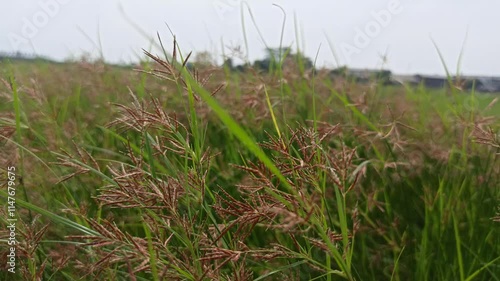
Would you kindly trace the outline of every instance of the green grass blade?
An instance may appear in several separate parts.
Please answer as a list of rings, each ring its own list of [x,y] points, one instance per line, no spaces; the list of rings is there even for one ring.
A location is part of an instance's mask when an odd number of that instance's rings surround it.
[[[81,232],[87,235],[97,236],[101,236],[99,233],[89,228],[74,222],[66,218],[62,217],[42,208],[32,204],[20,199],[16,199],[16,204],[29,210],[40,214],[48,218],[54,222],[64,225],[70,228]],[[4,199],[8,198],[9,195],[4,190],[0,190],[0,196]]]
[[[305,263],[307,262],[304,260],[303,260],[279,268],[261,276],[253,280],[256,281],[263,280],[277,273],[285,271],[285,270],[293,268]]]
[[[456,218],[454,214],[453,216],[453,222],[455,238],[456,245],[457,257],[459,265],[460,280],[463,281],[465,280],[464,268],[463,259],[461,248],[461,242],[457,219]]]

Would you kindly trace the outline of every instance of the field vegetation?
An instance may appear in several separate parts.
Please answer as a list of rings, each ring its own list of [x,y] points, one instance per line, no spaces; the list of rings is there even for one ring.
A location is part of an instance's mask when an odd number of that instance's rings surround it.
[[[280,58],[265,72],[248,66],[243,72],[207,64],[188,64],[190,57],[174,44],[174,51],[147,55],[148,59],[136,67],[117,67],[98,62],[81,62],[60,64],[6,61],[0,62],[0,138],[1,200],[7,202],[7,167],[16,167],[17,262],[15,275],[7,271],[8,236],[6,207],[1,209],[1,280],[407,280],[500,280],[500,155],[498,95],[463,92],[453,86],[439,90],[391,85],[375,80],[363,85],[346,78],[332,79],[325,70],[308,71],[299,55],[284,67]]]

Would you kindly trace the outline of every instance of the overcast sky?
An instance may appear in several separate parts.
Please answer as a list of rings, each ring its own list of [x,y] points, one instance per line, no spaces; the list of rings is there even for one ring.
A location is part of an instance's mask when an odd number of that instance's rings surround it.
[[[337,64],[358,68],[387,68],[399,73],[443,74],[444,70],[433,42],[437,45],[451,71],[455,74],[462,47],[464,52],[460,69],[463,74],[476,75],[500,75],[500,16],[500,1],[490,0],[356,0],[311,1],[295,0],[253,1],[246,2],[238,0],[193,0],[189,1],[171,0],[35,0],[0,0],[0,51],[6,52],[19,51],[48,56],[56,59],[75,58],[87,53],[97,56],[102,52],[106,60],[112,62],[130,62],[142,57],[141,48],[156,51],[151,43],[158,31],[164,43],[171,47],[172,38],[166,23],[176,35],[184,53],[209,50],[217,58],[233,53],[240,47],[242,54],[252,60],[263,57],[265,45],[279,47],[284,13],[275,4],[280,6],[286,11],[286,19],[283,45],[299,48],[313,59],[318,52],[318,64],[334,68]],[[248,47],[246,51],[242,20],[242,4]],[[256,28],[247,7],[252,11],[256,24]],[[260,38],[258,29],[263,36],[265,43]]]

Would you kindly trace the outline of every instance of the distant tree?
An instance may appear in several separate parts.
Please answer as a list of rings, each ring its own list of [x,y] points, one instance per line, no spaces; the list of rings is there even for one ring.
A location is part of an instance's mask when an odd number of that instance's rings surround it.
[[[204,52],[200,52],[195,55],[194,63],[199,66],[211,66],[215,65],[215,60],[212,55],[212,54],[207,51],[202,51]]]
[[[239,72],[244,72],[248,70],[249,67],[250,69],[250,64],[246,63],[245,64],[239,65],[235,67],[235,70]]]
[[[253,67],[258,70],[267,71],[269,71],[271,67],[272,62],[271,59],[267,58],[263,60],[257,60],[253,63]]]
[[[259,70],[268,71],[282,63],[283,66],[294,67],[298,66],[301,71],[313,68],[313,63],[311,59],[305,56],[301,53],[292,53],[291,47],[287,47],[283,48],[270,48],[266,49],[266,57],[261,60],[256,60],[254,63],[254,67]]]
[[[267,48],[266,51],[267,54],[265,58],[271,61],[279,61],[283,58],[286,58],[292,56],[291,49],[290,47],[286,47],[282,48]]]
[[[291,48],[287,47],[285,48],[269,48],[265,50],[266,56],[262,59],[256,60],[250,65],[247,63],[243,65],[239,65],[235,66],[233,61],[230,57],[224,61],[223,67],[226,67],[232,71],[244,71],[251,66],[255,69],[259,71],[268,72],[273,69],[277,68],[281,62],[283,67],[291,67],[297,68],[301,71],[311,69],[313,68],[313,64],[312,60],[301,53],[292,53]]]
[[[309,58],[302,54],[302,53],[299,52],[293,55],[294,60],[298,65],[303,67],[304,70],[312,69],[314,66],[313,61]]]
[[[378,82],[383,84],[386,85],[391,83],[392,79],[392,72],[389,70],[382,70],[375,72],[375,73],[373,78],[377,80]]]
[[[339,67],[330,71],[330,74],[335,76],[342,77],[346,77],[348,74],[348,70],[347,66],[343,66]]]
[[[223,66],[224,69],[228,69],[230,71],[234,71],[235,69],[234,65],[233,60],[232,58],[227,58],[224,62],[222,66]]]

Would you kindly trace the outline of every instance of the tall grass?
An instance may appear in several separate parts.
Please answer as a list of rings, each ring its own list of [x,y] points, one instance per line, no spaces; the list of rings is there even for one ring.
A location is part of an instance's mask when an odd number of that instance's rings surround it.
[[[456,91],[453,96],[423,88],[355,84],[346,80],[332,80],[325,71],[308,72],[299,64],[283,71],[283,58],[279,59],[271,72],[230,73],[218,68],[187,68],[190,55],[184,56],[175,41],[170,56],[161,42],[164,59],[146,51],[149,60],[135,70],[114,68],[98,63],[29,66],[14,64],[12,74],[4,73],[6,83],[0,90],[0,145],[23,151],[23,157],[7,154],[10,163],[24,167],[23,180],[18,186],[27,192],[26,199],[18,198],[19,215],[23,223],[19,225],[18,274],[0,273],[4,280],[401,280],[500,280],[500,240],[497,210],[500,193],[498,118],[500,111],[494,97]],[[3,201],[8,194],[0,192]]]

